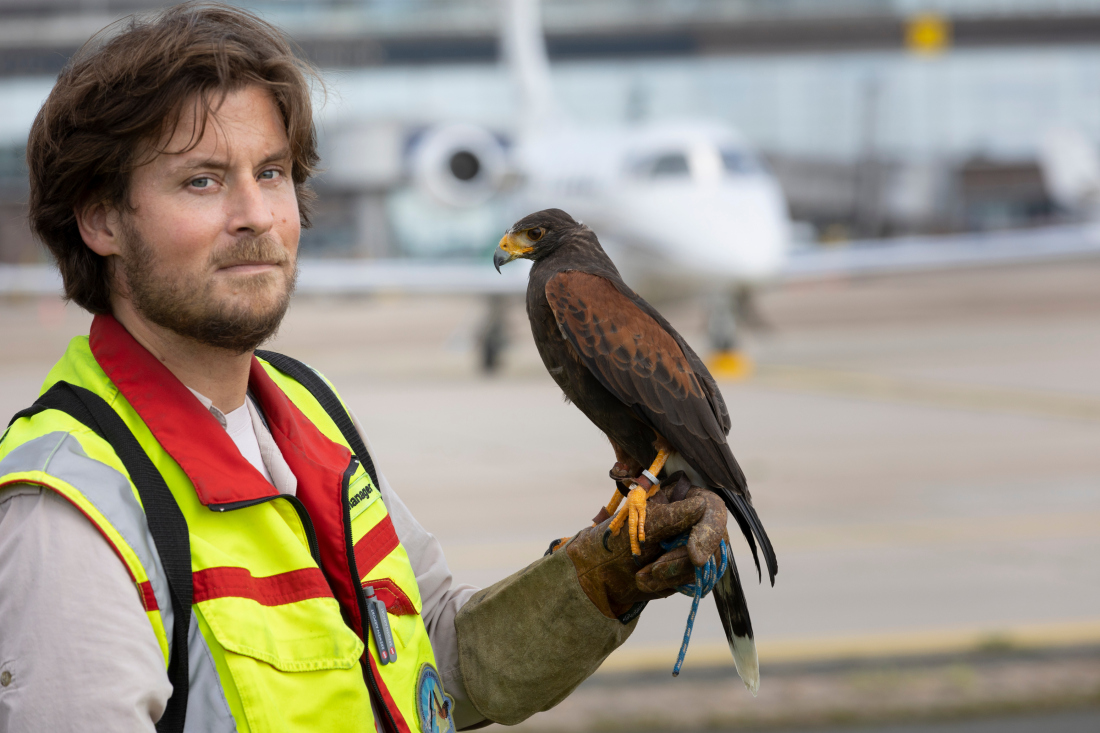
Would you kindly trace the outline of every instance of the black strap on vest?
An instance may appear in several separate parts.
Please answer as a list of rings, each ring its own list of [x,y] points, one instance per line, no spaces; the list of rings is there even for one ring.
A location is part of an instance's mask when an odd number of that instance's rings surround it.
[[[125,467],[141,498],[147,522],[168,581],[174,618],[171,654],[167,670],[173,691],[162,716],[156,725],[157,733],[183,733],[189,688],[188,641],[193,593],[189,536],[186,521],[165,481],[124,421],[102,398],[87,389],[62,381],[56,383],[30,407],[16,414],[8,425],[23,417],[29,417],[49,408],[64,412],[89,428],[109,443]]]
[[[347,411],[331,388],[314,370],[298,360],[276,352],[257,350],[254,355],[266,361],[304,386],[318,402],[334,422],[358,459],[368,473],[375,486],[380,492],[381,488],[374,464],[366,448]]]

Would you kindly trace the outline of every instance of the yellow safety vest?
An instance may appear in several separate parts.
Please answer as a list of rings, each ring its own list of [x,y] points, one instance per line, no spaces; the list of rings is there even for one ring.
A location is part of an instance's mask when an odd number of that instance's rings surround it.
[[[421,599],[412,567],[372,478],[355,457],[332,418],[304,386],[266,362],[253,358],[249,384],[276,442],[298,482],[296,496],[280,495],[242,455],[218,422],[169,371],[110,316],[96,316],[89,337],[76,337],[46,379],[42,393],[62,380],[100,396],[125,423],[164,480],[187,522],[194,596],[187,648],[190,681],[186,710],[187,731],[374,731],[372,697],[384,730],[431,733],[451,729],[450,702],[443,691],[421,611]],[[167,580],[137,490],[119,456],[106,440],[67,413],[51,409],[14,421],[0,443],[0,489],[18,483],[36,484],[57,492],[88,517],[114,549],[132,577],[167,664],[171,652],[173,615]],[[396,649],[396,660],[384,665],[365,614],[365,586],[371,586],[385,606]]]

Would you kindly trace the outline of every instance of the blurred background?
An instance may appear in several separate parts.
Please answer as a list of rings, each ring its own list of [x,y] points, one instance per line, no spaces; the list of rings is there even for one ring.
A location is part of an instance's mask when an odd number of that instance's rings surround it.
[[[730,439],[780,558],[777,584],[746,587],[763,669],[760,696],[752,699],[737,679],[714,607],[703,602],[682,676],[670,678],[690,602],[682,596],[649,606],[632,638],[566,702],[520,726],[528,730],[709,730],[1100,731],[1100,139],[1100,0],[543,0],[237,2],[284,29],[322,74],[314,96],[322,162],[314,227],[303,234],[300,289],[274,347],[305,360],[330,375],[369,431],[378,464],[424,526],[441,539],[457,580],[486,586],[540,556],[550,539],[577,531],[608,497],[611,446],[556,389],[538,359],[523,311],[524,263],[493,271],[490,256],[508,225],[531,210],[557,205],[592,226],[630,284],[657,305],[713,367],[734,418]],[[168,5],[148,0],[0,0],[0,414],[27,406],[69,338],[86,332],[90,317],[60,299],[58,279],[26,226],[28,128],[63,65],[92,35],[122,18]],[[744,580],[752,558],[735,542]],[[538,484],[551,465],[554,486]]]

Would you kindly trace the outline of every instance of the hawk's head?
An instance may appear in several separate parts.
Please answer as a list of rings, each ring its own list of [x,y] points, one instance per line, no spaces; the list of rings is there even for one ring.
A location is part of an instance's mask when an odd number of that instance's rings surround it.
[[[494,255],[494,264],[499,273],[500,266],[518,258],[524,258],[536,261],[550,254],[564,237],[586,227],[576,221],[567,213],[559,209],[547,209],[531,214],[517,221],[502,238]]]

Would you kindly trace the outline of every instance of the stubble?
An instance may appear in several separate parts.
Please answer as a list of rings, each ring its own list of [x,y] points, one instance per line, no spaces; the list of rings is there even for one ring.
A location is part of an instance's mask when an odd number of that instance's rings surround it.
[[[290,262],[286,251],[267,235],[239,240],[231,247],[217,251],[211,256],[206,273],[185,273],[165,272],[157,261],[153,250],[131,226],[123,225],[124,245],[120,262],[134,309],[150,322],[202,344],[240,354],[252,351],[275,334],[287,310],[297,280],[297,264]],[[240,277],[234,285],[237,303],[226,302],[217,292],[217,284],[207,272],[237,261],[252,261],[276,264],[284,274],[273,272]],[[287,284],[282,288],[277,281],[284,278]],[[273,296],[271,291],[277,287],[282,291]]]

